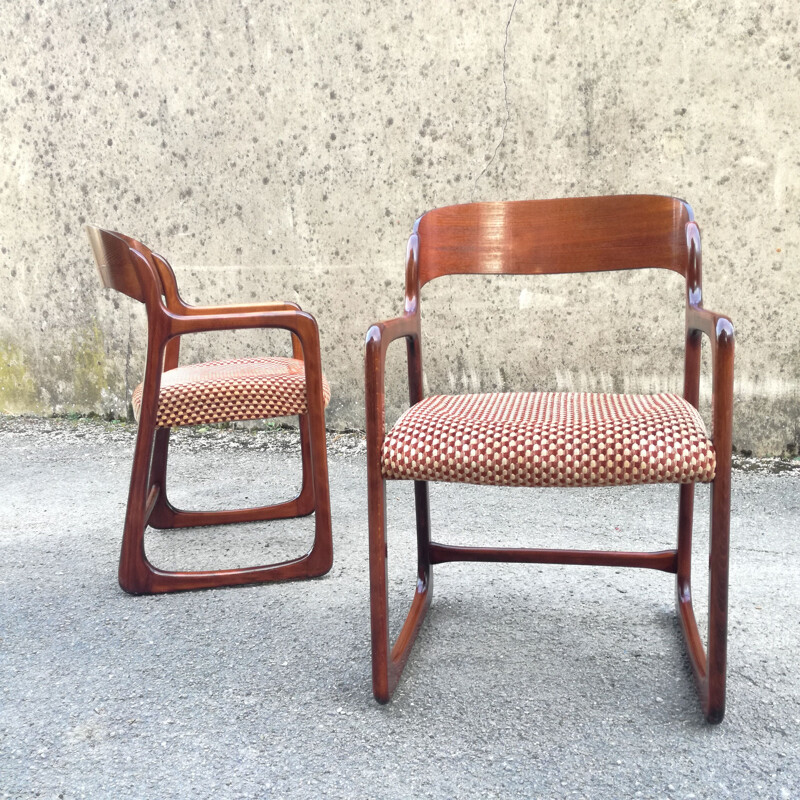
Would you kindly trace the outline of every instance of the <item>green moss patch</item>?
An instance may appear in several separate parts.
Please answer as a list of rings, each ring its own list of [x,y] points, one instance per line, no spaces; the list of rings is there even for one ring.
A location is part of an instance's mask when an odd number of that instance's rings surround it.
[[[78,336],[73,337],[72,346],[71,363],[74,392],[73,406],[82,410],[94,410],[101,405],[103,391],[108,385],[106,370],[106,359],[102,333],[94,322],[91,327]]]
[[[0,412],[9,413],[40,412],[41,408],[35,383],[26,365],[24,355],[21,349],[10,343],[0,341]]]

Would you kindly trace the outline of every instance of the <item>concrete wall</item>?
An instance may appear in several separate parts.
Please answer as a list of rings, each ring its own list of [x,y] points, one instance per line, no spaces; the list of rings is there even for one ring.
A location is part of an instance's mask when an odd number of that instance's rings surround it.
[[[397,3],[384,0],[80,2],[43,2],[0,5],[0,134],[2,145],[0,188],[0,410],[124,414],[143,359],[142,307],[100,290],[82,225],[91,222],[129,232],[168,255],[189,301],[295,299],[320,319],[325,367],[335,391],[328,418],[331,425],[363,427],[362,341],[369,323],[400,311],[405,240],[415,217],[431,207],[474,200],[640,192],[682,195],[692,204],[704,233],[706,296],[709,307],[731,314],[738,330],[736,446],[762,453],[797,448],[800,437],[800,304],[797,287],[800,234],[800,66],[796,2],[564,0],[483,0]],[[681,389],[682,283],[676,275],[643,273],[572,278],[443,280],[423,293],[428,389],[433,391],[541,388],[621,390]],[[185,343],[186,359],[263,350],[265,337],[217,336]],[[402,404],[400,352],[393,356],[391,402]]]

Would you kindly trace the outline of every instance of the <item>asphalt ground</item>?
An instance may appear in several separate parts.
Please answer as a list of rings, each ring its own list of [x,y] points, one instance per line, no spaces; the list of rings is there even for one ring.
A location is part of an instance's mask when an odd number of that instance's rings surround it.
[[[133,445],[132,426],[94,421],[0,417],[0,798],[629,798],[800,798],[800,640],[798,534],[800,515],[800,469],[796,462],[739,460],[733,479],[728,714],[719,727],[704,723],[679,635],[671,576],[651,571],[561,566],[452,564],[436,567],[433,604],[394,700],[383,707],[371,699],[364,441],[358,434],[330,434],[329,452],[336,564],[326,577],[311,581],[147,597],[126,596],[115,580]],[[677,487],[546,491],[434,485],[431,491],[434,537],[445,542],[657,550],[675,545]],[[254,431],[179,431],[171,456],[170,494],[179,505],[211,508],[266,503],[287,497],[300,483],[296,433],[283,430]],[[197,570],[263,563],[302,553],[312,538],[311,518],[233,527],[147,533],[148,553],[159,566]],[[393,630],[399,629],[414,586],[413,487],[401,482],[389,484],[390,590]],[[698,490],[695,593],[703,621],[707,489]]]

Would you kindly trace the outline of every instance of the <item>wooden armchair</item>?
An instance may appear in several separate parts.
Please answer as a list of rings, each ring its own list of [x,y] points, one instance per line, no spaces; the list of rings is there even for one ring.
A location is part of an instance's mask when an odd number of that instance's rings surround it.
[[[624,196],[496,203],[477,203],[436,209],[417,219],[407,247],[405,309],[401,317],[373,325],[367,333],[365,370],[369,513],[373,693],[381,703],[390,700],[432,598],[432,565],[450,561],[466,561],[583,564],[652,568],[676,574],[678,614],[705,716],[713,724],[724,718],[725,694],[734,330],[728,318],[702,308],[700,233],[690,206],[678,199],[654,196]],[[646,267],[671,269],[686,277],[685,376],[683,398],[672,394],[638,395],[533,392],[424,397],[420,326],[420,289],[432,279],[451,274],[546,274],[631,269]],[[661,552],[620,552],[518,548],[459,547],[431,541],[428,480],[512,486],[607,486],[650,483],[680,483],[677,548]],[[389,641],[388,620],[385,480],[415,480],[418,576],[410,611],[394,645]],[[694,482],[711,483],[711,519],[708,645],[705,651],[692,608],[691,558]],[[391,341],[403,337],[407,345],[410,407],[387,434],[385,427],[384,357]],[[709,436],[698,412],[701,334],[710,339],[712,368],[712,432]]]
[[[331,393],[322,373],[316,320],[293,303],[268,303],[236,306],[204,307],[187,305],[180,297],[173,271],[165,259],[130,237],[87,225],[87,231],[103,284],[145,304],[148,322],[148,341],[144,381],[134,390],[132,402],[139,423],[129,493],[119,569],[119,584],[130,593],[145,594],[312,577],[327,573],[332,564],[332,544],[324,412]],[[301,491],[295,499],[272,506],[224,511],[186,511],[175,508],[167,499],[166,484],[168,446],[171,426],[176,426],[299,415],[303,478]],[[164,529],[306,516],[315,512],[315,538],[311,550],[303,556],[283,563],[246,568],[196,572],[169,572],[154,567],[145,555],[144,534],[147,526]],[[293,358],[252,358],[178,367],[180,339],[185,334],[247,328],[278,328],[292,332]]]

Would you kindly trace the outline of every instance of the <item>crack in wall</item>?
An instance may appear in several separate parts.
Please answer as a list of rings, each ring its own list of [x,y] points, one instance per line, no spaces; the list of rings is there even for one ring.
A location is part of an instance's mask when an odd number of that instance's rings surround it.
[[[505,28],[505,37],[503,51],[502,77],[504,92],[504,100],[506,115],[503,124],[500,138],[491,157],[473,184],[473,200],[478,183],[494,162],[500,147],[504,141],[508,124],[510,117],[510,109],[508,97],[508,84],[506,79],[507,59],[507,52],[509,36],[509,29],[517,4],[518,0],[513,0]]]

